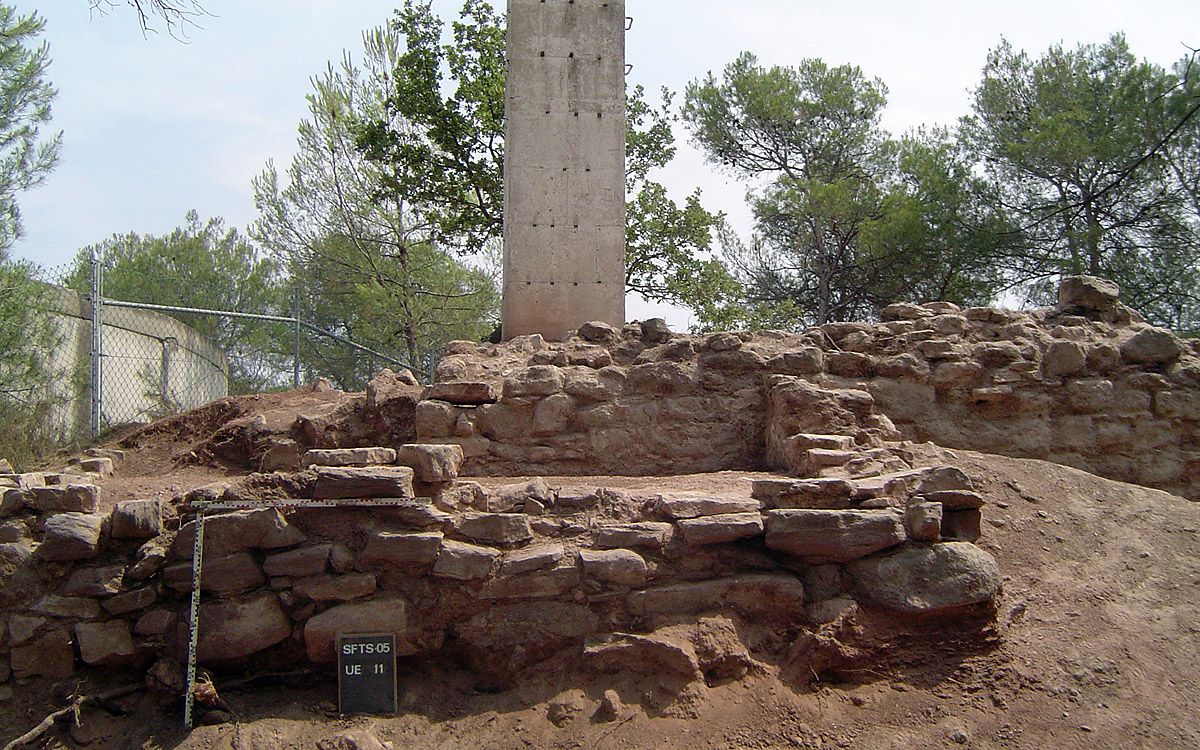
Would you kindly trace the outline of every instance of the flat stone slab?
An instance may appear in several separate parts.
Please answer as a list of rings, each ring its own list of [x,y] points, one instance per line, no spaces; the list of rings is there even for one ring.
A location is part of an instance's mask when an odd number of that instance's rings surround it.
[[[596,527],[594,534],[594,546],[599,549],[636,548],[644,548],[654,550],[660,550],[668,544],[673,536],[675,529],[672,524],[663,522],[636,522],[634,523],[618,524]]]
[[[504,553],[499,572],[503,576],[522,574],[554,567],[565,558],[565,545],[561,542],[538,545],[515,551]]]
[[[100,623],[81,622],[76,624],[74,629],[81,656],[84,662],[92,666],[103,665],[109,666],[128,663],[134,660],[137,654],[130,631],[129,622],[119,619]]]
[[[412,483],[414,476],[413,469],[403,466],[378,466],[376,467],[320,467],[316,469],[317,477],[313,492],[313,499],[400,498],[414,498]]]
[[[848,562],[903,543],[906,539],[902,514],[891,510],[776,510],[766,513],[766,543],[768,548],[801,558],[810,564],[841,563]]]
[[[307,599],[318,602],[328,602],[333,601],[344,602],[351,601],[369,596],[375,592],[377,584],[375,576],[367,573],[340,575],[320,575],[295,581],[292,588],[294,593]]]
[[[459,381],[451,382],[434,383],[424,390],[422,400],[442,401],[457,405],[479,405],[496,402],[500,395],[500,389],[496,384],[478,381]]]
[[[444,536],[441,532],[426,532],[404,533],[377,532],[368,542],[361,556],[362,560],[369,562],[380,562],[398,565],[432,565],[438,557]]]
[[[490,575],[495,564],[502,554],[500,550],[445,539],[433,569],[433,576],[467,581],[484,579]]]
[[[263,569],[267,576],[275,577],[282,576],[300,578],[318,575],[325,572],[332,552],[332,544],[321,544],[280,553],[267,557],[264,562]]]
[[[306,451],[301,458],[301,462],[304,467],[315,466],[344,467],[357,467],[393,464],[396,459],[396,452],[393,448],[377,447],[365,448],[327,449],[317,449]]]
[[[785,573],[749,574],[689,583],[677,584],[633,592],[629,597],[631,611],[638,614],[696,614],[706,612],[719,612],[731,609],[747,617],[779,614],[786,618],[797,619],[804,613],[805,593],[802,582],[793,575]]]
[[[99,546],[103,520],[101,515],[93,513],[77,513],[69,512],[50,516],[44,523],[44,538],[36,553],[42,559],[52,561],[74,561],[87,559],[96,554]]]
[[[752,487],[752,496],[761,500],[766,505],[775,509],[849,509],[856,488],[849,480],[837,478],[814,478],[800,480],[780,479],[754,480]]]
[[[717,498],[700,496],[678,495],[662,497],[658,504],[662,513],[672,519],[694,518],[703,516],[760,511],[760,503],[755,500]]]
[[[759,512],[715,515],[677,521],[686,544],[699,546],[732,542],[762,535],[764,528],[763,516]]]

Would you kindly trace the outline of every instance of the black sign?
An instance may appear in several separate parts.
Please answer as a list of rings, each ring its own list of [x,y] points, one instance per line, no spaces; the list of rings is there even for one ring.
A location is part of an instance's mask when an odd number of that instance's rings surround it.
[[[343,635],[338,638],[339,707],[342,714],[364,714],[393,715],[397,713],[396,659],[395,636],[391,634],[376,635]]]

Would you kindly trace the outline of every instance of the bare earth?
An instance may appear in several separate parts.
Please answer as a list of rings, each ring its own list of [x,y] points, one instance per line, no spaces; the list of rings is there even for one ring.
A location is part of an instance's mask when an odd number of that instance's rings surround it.
[[[682,708],[663,709],[662,686],[642,678],[581,673],[560,659],[534,668],[516,688],[501,693],[481,692],[470,675],[448,659],[402,663],[398,718],[338,718],[333,675],[293,685],[276,684],[223,692],[239,722],[183,731],[180,706],[143,693],[82,713],[80,725],[54,735],[48,747],[131,748],[373,748],[371,736],[396,748],[863,748],[1200,748],[1200,525],[1200,506],[1165,493],[1110,481],[1047,463],[916,445],[921,462],[957,464],[974,479],[987,499],[983,546],[998,558],[1006,580],[995,623],[962,642],[945,639],[936,625],[899,631],[889,658],[869,669],[847,671],[810,689],[774,667],[764,674],[717,686],[696,686]],[[124,468],[104,485],[106,500],[171,495],[223,475],[217,470],[199,466],[175,467],[168,455],[131,454]],[[750,472],[663,478],[547,478],[552,486],[576,485],[748,495]],[[9,740],[39,722],[64,694],[96,692],[120,683],[22,686],[0,714],[0,739]],[[609,722],[594,716],[607,689],[616,690],[623,705]]]

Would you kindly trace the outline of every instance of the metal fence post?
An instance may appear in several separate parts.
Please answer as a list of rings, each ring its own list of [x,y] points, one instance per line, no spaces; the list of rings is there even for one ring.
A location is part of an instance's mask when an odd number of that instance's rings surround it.
[[[92,270],[91,289],[91,319],[92,333],[90,386],[91,390],[90,430],[92,439],[98,438],[101,429],[103,369],[102,365],[103,349],[102,320],[102,258],[99,250],[94,248],[91,259]]]
[[[300,361],[301,337],[300,294],[300,287],[298,282],[294,286],[293,295],[294,337],[294,361],[293,386],[297,389],[301,387],[301,365]]]

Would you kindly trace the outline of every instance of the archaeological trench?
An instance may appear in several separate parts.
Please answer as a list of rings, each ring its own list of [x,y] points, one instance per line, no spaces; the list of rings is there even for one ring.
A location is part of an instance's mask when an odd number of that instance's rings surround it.
[[[678,335],[658,321],[616,327],[589,323],[564,343],[527,335],[503,344],[453,343],[428,387],[404,373],[382,372],[364,394],[345,395],[284,424],[236,414],[198,445],[191,460],[244,468],[241,477],[184,492],[172,502],[129,500],[104,513],[96,482],[161,424],[84,458],[64,472],[2,475],[0,517],[0,689],[110,669],[182,694],[196,511],[209,501],[278,504],[207,515],[198,649],[201,666],[243,674],[306,662],[333,675],[334,641],[340,632],[394,633],[405,658],[444,658],[473,670],[480,684],[503,690],[536,664],[553,659],[589,675],[648,673],[675,680],[680,692],[772,667],[800,689],[822,674],[871,665],[872,628],[903,627],[912,632],[981,634],[994,618],[1003,564],[978,543],[989,506],[969,475],[952,465],[914,466],[913,449],[920,443],[1051,461],[1200,501],[1200,345],[1146,325],[1100,280],[1076,277],[1063,282],[1058,307],[1020,312],[939,304],[889,306],[878,323],[837,323],[805,331]],[[728,473],[711,491],[657,492],[652,477]],[[313,500],[389,499],[388,507],[305,508]],[[229,400],[205,408],[216,414],[234,408]]]

